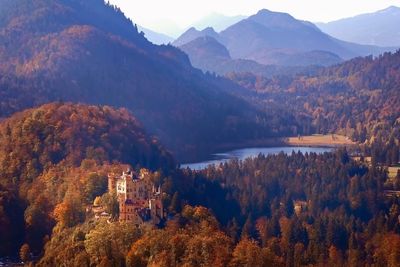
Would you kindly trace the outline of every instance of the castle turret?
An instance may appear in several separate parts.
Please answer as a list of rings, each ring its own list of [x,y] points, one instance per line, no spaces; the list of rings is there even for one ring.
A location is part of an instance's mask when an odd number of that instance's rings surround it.
[[[108,192],[111,193],[115,192],[116,188],[116,182],[118,178],[117,178],[115,174],[111,173],[112,174],[108,174]]]

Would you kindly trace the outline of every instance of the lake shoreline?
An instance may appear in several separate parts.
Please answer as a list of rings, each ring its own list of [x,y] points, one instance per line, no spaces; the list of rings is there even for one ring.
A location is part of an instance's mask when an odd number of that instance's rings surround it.
[[[256,157],[261,154],[266,156],[271,155],[276,155],[280,153],[284,153],[288,155],[294,152],[309,153],[316,153],[320,154],[333,151],[335,149],[332,147],[316,147],[294,146],[290,146],[270,147],[260,146],[262,147],[246,148],[228,151],[224,153],[220,153],[212,154],[207,160],[194,162],[183,164],[180,167],[184,169],[188,168],[194,170],[201,170],[206,168],[211,165],[218,165],[221,163],[227,162],[233,159],[236,159],[241,161],[249,158]]]
[[[181,162],[178,164],[183,165],[191,163],[195,161],[197,162],[210,160],[211,156],[217,154],[239,149],[248,148],[264,147],[268,148],[281,147],[309,147],[324,148],[328,147],[331,148],[352,146],[356,144],[347,137],[342,135],[333,134],[326,135],[316,134],[314,135],[305,136],[289,137],[280,137],[270,138],[251,140],[234,143],[224,143],[215,147],[209,154],[205,155],[198,156],[194,159]]]
[[[313,135],[296,137],[281,137],[251,140],[238,143],[230,143],[222,144],[216,148],[218,151],[225,150],[231,150],[238,149],[246,147],[256,147],[260,146],[269,147],[292,146],[296,146],[323,147],[332,147],[351,146],[356,144],[355,142],[351,141],[348,137],[340,135],[318,135],[317,134]]]

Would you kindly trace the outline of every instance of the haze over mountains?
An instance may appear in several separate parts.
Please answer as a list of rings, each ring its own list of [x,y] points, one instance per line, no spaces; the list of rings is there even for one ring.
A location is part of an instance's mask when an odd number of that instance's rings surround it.
[[[147,41],[124,15],[121,11],[98,0],[82,1],[59,0],[55,1],[38,0],[28,4],[24,0],[2,2],[0,17],[0,76],[0,118],[26,108],[53,101],[77,101],[95,104],[104,104],[127,107],[142,121],[146,130],[160,138],[162,143],[178,157],[184,155],[187,160],[190,154],[194,157],[198,148],[205,148],[210,144],[291,132],[287,128],[278,126],[280,113],[260,114],[258,110],[231,93],[242,90],[239,86],[226,79],[204,74],[191,66],[186,54],[171,46],[156,46]],[[296,66],[316,64],[325,65],[338,63],[344,58],[370,53],[381,49],[376,47],[355,45],[336,40],[323,33],[310,23],[299,21],[287,14],[262,10],[257,14],[239,22],[218,34],[210,27],[200,32],[194,29],[187,31],[187,39],[181,38],[175,42],[189,42],[183,48],[192,58],[192,64],[220,73],[252,71],[256,74],[267,76],[281,72],[293,73],[299,70],[263,66],[269,64]],[[274,122],[266,123],[268,116],[276,116]],[[192,43],[193,39],[209,35],[213,38],[204,38]]]
[[[0,266],[166,266],[277,267],[296,266],[399,266],[400,256],[400,51],[360,57],[387,49],[341,41],[324,33],[311,23],[297,20],[288,14],[264,10],[219,32],[210,27],[201,30],[191,29],[177,41],[179,48],[169,45],[156,45],[150,42],[163,42],[166,37],[137,26],[116,7],[103,0],[0,0]],[[178,163],[208,160],[218,153],[239,148],[256,151],[265,146],[274,146],[275,151],[291,149],[292,153],[262,154],[242,160],[234,159],[199,170],[184,167]],[[323,146],[348,145],[319,154],[312,147],[304,154],[293,144]],[[152,214],[166,213],[156,221],[151,220]],[[192,66],[226,75],[203,72]]]
[[[222,43],[222,40],[218,33],[211,27],[204,28],[204,29],[200,31],[195,28],[196,27],[191,27],[172,43],[173,45],[178,47],[186,44],[200,37],[211,37],[216,40]]]
[[[212,37],[206,35],[197,38],[190,42],[178,47],[184,52],[189,55],[190,59],[192,65],[206,72],[207,71],[213,72],[220,75],[225,75],[231,73],[238,73],[249,72],[266,77],[271,77],[280,74],[298,73],[305,71],[305,67],[297,66],[288,66],[266,65],[261,64],[253,60],[243,59],[232,59],[229,52],[225,46]],[[331,65],[342,61],[340,58],[332,54],[332,58]],[[305,58],[299,60],[307,61],[308,59],[305,54]],[[297,63],[286,61],[288,65]],[[326,58],[321,64],[326,64],[327,60]],[[307,71],[311,70],[312,68],[308,66]],[[293,58],[285,58],[288,60],[293,60]],[[310,64],[316,63],[313,60]],[[196,34],[201,33],[203,32],[197,32]],[[281,61],[285,60],[283,57]]]
[[[242,15],[232,16],[226,16],[221,14],[215,13],[213,13],[191,24],[192,27],[199,29],[204,29],[208,27],[215,29],[215,31],[219,32],[224,30],[230,26],[246,18],[247,17]]]
[[[327,23],[317,23],[317,26],[326,33],[336,38],[346,41],[362,44],[382,46],[387,46],[400,47],[400,7],[392,6],[383,10],[372,13],[358,15],[354,17],[341,19]]]
[[[323,66],[336,64],[344,60],[359,56],[363,56],[372,54],[377,55],[383,52],[392,49],[373,46],[369,46],[346,42],[334,38],[322,32],[313,23],[297,20],[287,13],[274,12],[264,9],[254,15],[242,20],[222,31],[218,34],[211,26],[200,31],[194,28],[188,30],[172,43],[173,45],[179,46],[189,55],[195,66],[204,70],[206,65],[211,66],[210,71],[214,71],[218,69],[217,73],[224,73],[233,68],[227,67],[226,60],[223,67],[212,62],[205,63],[206,58],[202,58],[203,64],[197,64],[202,56],[194,55],[195,51],[200,51],[199,46],[200,43],[204,44],[203,52],[212,45],[201,41],[190,43],[198,38],[207,36],[211,37],[216,41],[225,46],[232,59],[250,60],[264,65],[299,66],[318,65]],[[189,46],[197,46],[192,48]]]
[[[250,131],[256,124],[255,120],[257,111],[241,100],[227,93],[237,87],[234,83],[223,79],[205,75],[191,66],[186,55],[172,46],[155,46],[146,40],[120,11],[98,0],[83,1],[59,0],[55,1],[37,0],[32,2],[18,1],[1,1],[0,26],[0,117],[5,117],[17,111],[52,101],[76,101],[94,104],[105,104],[127,108],[142,121],[146,130],[161,139],[163,144],[177,156],[185,154],[194,156],[200,141],[205,149],[207,143],[231,139],[240,132],[242,136],[253,135],[258,131]],[[226,131],[220,129],[223,124],[227,127]]]
[[[145,35],[145,38],[149,40],[151,42],[158,45],[164,44],[168,44],[173,42],[174,40],[175,39],[171,37],[161,33],[159,33],[143,27],[139,25],[137,25],[139,33],[140,32],[142,31]]]
[[[325,33],[340,40],[357,44],[385,47],[400,47],[400,31],[398,26],[400,23],[400,8],[392,6],[374,13],[362,14],[354,17],[341,19],[327,23],[316,23],[315,25]],[[208,35],[225,44],[215,33],[223,31],[233,25],[243,21],[249,17],[240,15],[234,16],[227,16],[217,13],[213,13],[203,18],[190,24],[185,32],[182,33],[183,29],[176,26],[171,26],[174,30],[166,30],[171,23],[161,23],[162,27],[158,29],[161,32],[173,32],[172,37],[161,33],[138,26],[139,30],[143,30],[150,41],[156,44],[166,44],[177,39],[174,45],[179,46],[198,37]],[[289,17],[283,18],[285,13],[272,12],[275,16],[276,21],[282,23],[282,25],[270,23],[272,21],[267,21],[268,27],[276,27],[281,28],[285,25],[288,26],[291,22]],[[351,47],[350,50],[364,50],[362,54],[368,54],[368,51],[377,52],[372,48]],[[348,55],[343,57],[340,53],[336,53],[344,59],[348,59]],[[339,44],[349,49],[349,44],[344,44]],[[277,20],[278,14],[281,14],[281,21]],[[306,22],[307,25],[312,27],[314,24]],[[194,32],[194,30],[203,32],[200,34]],[[193,36],[188,38],[188,33]],[[210,28],[215,32],[211,33]],[[254,15],[251,19],[254,21]]]

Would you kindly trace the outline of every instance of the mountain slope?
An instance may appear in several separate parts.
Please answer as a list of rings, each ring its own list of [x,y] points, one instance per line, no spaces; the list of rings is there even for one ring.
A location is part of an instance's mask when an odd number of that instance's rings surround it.
[[[19,112],[1,122],[0,127],[0,161],[1,185],[7,187],[16,184],[28,183],[34,180],[36,174],[50,167],[61,163],[70,166],[79,166],[82,160],[90,158],[102,162],[111,162],[115,161],[138,165],[156,170],[162,168],[168,169],[174,167],[172,157],[159,145],[158,141],[149,137],[136,118],[125,109],[117,109],[107,106],[91,106],[82,104],[62,103],[50,103],[39,107]]]
[[[229,52],[223,45],[213,38],[208,36],[200,37],[179,47],[182,50],[188,55],[193,66],[202,70],[205,72],[213,72],[220,75],[225,75],[231,73],[243,73],[250,72],[257,75],[261,75],[265,77],[269,77],[281,74],[300,73],[306,70],[305,67],[266,65],[259,64],[256,61],[243,59],[231,59]],[[312,55],[304,54],[304,58],[298,58],[294,59],[289,57],[281,57],[279,60],[283,63],[285,59],[287,65],[295,64],[299,62],[306,62],[312,58]],[[336,58],[333,54],[331,64],[340,62],[340,59]],[[326,63],[330,59],[324,58],[322,64]],[[308,66],[307,71],[311,71],[314,69]],[[293,60],[291,62],[287,60]]]
[[[310,23],[297,20],[288,14],[269,11],[267,10],[261,10],[257,14],[245,19],[223,31],[220,34],[222,41],[227,47],[233,58],[240,58],[251,59],[264,64],[268,64],[275,63],[275,59],[280,53],[288,56],[306,52],[317,51],[325,51],[330,54],[334,53],[340,57],[346,59],[361,55],[381,53],[383,49],[376,47],[366,47],[337,40],[323,33],[316,27]]]
[[[116,164],[123,163],[158,170],[169,171],[175,167],[172,157],[161,147],[157,141],[147,136],[137,119],[125,109],[116,109],[106,106],[91,106],[76,104],[51,103],[32,109],[17,113],[0,123],[0,256],[11,255],[20,248],[24,240],[30,244],[33,253],[38,253],[43,245],[43,237],[52,233],[51,229],[54,225],[53,208],[64,196],[74,194],[75,207],[79,209],[80,201],[75,195],[80,191],[87,192],[88,204],[93,201],[93,197],[106,190],[107,173],[113,170],[111,163]],[[64,178],[69,175],[67,182],[75,188],[71,190],[67,190]],[[80,167],[81,171],[77,173],[72,170]],[[77,216],[72,217],[79,220]]]
[[[0,117],[4,117],[26,108],[58,100],[127,107],[142,121],[147,131],[158,136],[163,144],[182,160],[188,157],[195,157],[200,150],[208,150],[216,143],[251,137],[257,133],[255,120],[257,112],[243,101],[226,93],[238,87],[226,80],[205,75],[191,66],[186,55],[172,46],[155,46],[146,40],[118,9],[105,4],[100,0],[37,0],[33,1],[17,0],[1,0],[2,11],[0,19]]]
[[[190,60],[193,66],[197,67],[202,66],[205,64],[215,64],[221,61],[230,60],[231,58],[229,52],[226,47],[221,44],[213,38],[209,36],[205,36],[203,37],[199,37],[192,41],[181,46],[180,47],[185,53],[189,55]]]
[[[386,53],[378,57],[359,57],[335,66],[324,68],[313,74],[309,75],[286,76],[269,79],[252,75],[233,75],[229,77],[248,88],[258,92],[257,96],[261,105],[276,103],[283,106],[297,117],[298,114],[307,114],[307,117],[312,118],[312,123],[302,123],[303,127],[314,128],[315,133],[340,133],[369,146],[373,145],[384,152],[375,156],[383,162],[397,162],[399,157],[400,115],[400,50],[395,53]]]
[[[318,65],[323,66],[331,65],[339,63],[344,59],[348,59],[359,56],[372,54],[376,55],[381,53],[386,50],[392,50],[392,48],[383,48],[372,46],[361,45],[347,42],[336,39],[322,32],[312,23],[305,21],[300,21],[285,13],[274,12],[264,9],[254,15],[242,20],[223,31],[218,34],[211,28],[207,28],[203,31],[199,31],[194,28],[190,29],[178,38],[173,44],[176,46],[181,46],[190,42],[199,37],[209,36],[212,37],[222,44],[225,45],[233,59],[241,59],[252,60],[265,65],[298,66]]]
[[[158,45],[164,44],[168,44],[172,42],[173,42],[174,39],[171,37],[164,34],[158,33],[138,25],[138,30],[144,32],[146,38],[151,42]]]
[[[336,38],[350,42],[352,42],[369,45],[388,46],[400,47],[400,7],[391,6],[389,8],[373,13],[359,15],[351,18],[347,18],[327,23],[318,23],[317,26],[324,32]]]

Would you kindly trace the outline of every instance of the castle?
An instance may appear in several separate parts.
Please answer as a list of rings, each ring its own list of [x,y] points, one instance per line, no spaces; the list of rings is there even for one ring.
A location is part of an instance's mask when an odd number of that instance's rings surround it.
[[[139,175],[128,169],[127,171],[122,173],[122,175],[108,174],[108,188],[109,192],[116,193],[119,204],[119,213],[120,211],[119,220],[122,221],[131,222],[138,225],[148,222],[152,224],[159,224],[165,217],[165,215],[161,199],[161,191],[160,186],[156,189],[153,183],[150,179],[150,175],[149,171],[145,169],[141,169]]]

